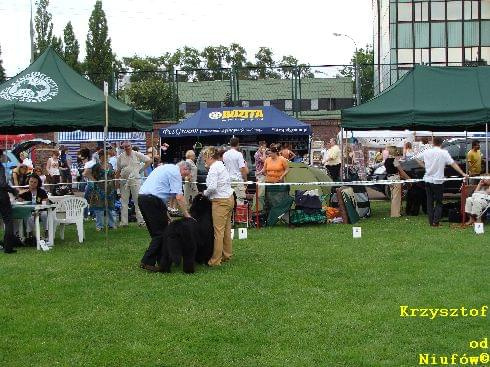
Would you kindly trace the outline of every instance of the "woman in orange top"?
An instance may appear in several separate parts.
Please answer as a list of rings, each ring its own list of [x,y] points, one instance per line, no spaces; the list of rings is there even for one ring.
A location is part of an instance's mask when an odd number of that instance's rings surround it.
[[[283,182],[284,178],[287,173],[289,169],[288,160],[285,158],[279,155],[279,148],[276,144],[272,144],[269,149],[270,155],[265,161],[263,170],[262,170],[265,174],[265,182],[274,183]]]
[[[265,183],[277,183],[284,182],[284,178],[289,170],[289,165],[287,160],[283,157],[279,155],[279,145],[271,144],[269,151],[270,155],[265,161],[263,170],[257,174],[265,173]],[[264,210],[267,218],[270,210],[274,205],[274,203],[278,203],[284,195],[289,193],[289,186],[265,186]]]

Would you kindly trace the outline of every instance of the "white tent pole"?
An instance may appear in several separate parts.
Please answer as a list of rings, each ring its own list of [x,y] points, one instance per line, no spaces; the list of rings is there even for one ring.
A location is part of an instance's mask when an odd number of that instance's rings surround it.
[[[343,138],[344,130],[342,126],[341,127],[341,137],[340,141],[341,147],[340,146],[341,154],[341,176],[340,174],[341,181],[343,181],[344,175],[344,149]]]
[[[106,148],[108,132],[108,83],[104,81],[105,108],[105,115],[104,138],[104,157],[106,168],[108,163],[107,154],[107,150]],[[105,237],[107,242],[108,230],[108,220],[110,213],[109,214],[107,193],[108,185],[107,169],[103,167],[104,171],[104,180],[105,202],[105,213],[107,217],[107,221],[105,221]]]
[[[465,166],[466,168],[465,173],[468,174],[469,167],[467,158],[466,157],[467,152],[468,138],[468,133],[466,129],[465,132],[465,147],[464,151],[465,155],[465,162],[466,160]]]
[[[485,126],[485,135],[486,153],[485,152],[486,159],[486,173],[488,176],[489,172],[489,164],[488,157],[489,151],[488,153],[489,148],[488,141],[488,123],[486,123]]]

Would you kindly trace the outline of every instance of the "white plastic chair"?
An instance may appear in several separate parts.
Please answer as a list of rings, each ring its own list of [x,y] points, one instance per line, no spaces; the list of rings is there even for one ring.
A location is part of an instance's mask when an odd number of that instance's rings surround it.
[[[79,242],[82,243],[84,239],[84,229],[83,214],[84,210],[88,205],[87,201],[84,198],[76,197],[75,196],[66,198],[58,202],[55,211],[55,228],[54,232],[56,233],[57,226],[61,225],[60,234],[61,239],[64,239],[64,231],[65,225],[70,224],[76,224],[78,235]]]

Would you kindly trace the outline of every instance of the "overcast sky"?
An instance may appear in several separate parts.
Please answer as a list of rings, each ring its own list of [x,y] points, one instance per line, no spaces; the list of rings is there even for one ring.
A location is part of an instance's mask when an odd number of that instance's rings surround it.
[[[260,46],[272,48],[277,61],[284,55],[294,55],[300,62],[315,65],[348,63],[354,50],[354,43],[346,38],[332,36],[333,32],[349,34],[361,47],[372,43],[372,21],[371,0],[284,0],[280,1],[254,0],[241,1],[227,0],[103,0],[103,8],[106,14],[113,51],[119,58],[136,54],[140,56],[158,56],[186,45],[202,50],[206,46],[237,42],[246,48],[248,57],[251,61]],[[28,66],[30,57],[29,24],[30,12],[30,0],[0,0],[0,42],[3,64],[8,76],[13,76]],[[67,22],[71,20],[78,40],[81,46],[81,58],[85,57],[85,42],[88,29],[88,21],[96,0],[50,0],[49,10],[54,24],[54,34],[60,37]]]

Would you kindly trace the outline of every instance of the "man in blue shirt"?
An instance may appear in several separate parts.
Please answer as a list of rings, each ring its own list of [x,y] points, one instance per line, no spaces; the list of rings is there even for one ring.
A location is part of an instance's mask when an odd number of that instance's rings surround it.
[[[171,164],[165,164],[158,167],[151,172],[139,190],[138,203],[149,233],[152,238],[150,244],[141,261],[140,267],[146,270],[153,271],[158,271],[159,267],[154,265],[160,260],[163,233],[168,224],[167,203],[171,198],[175,198],[184,216],[190,218],[182,191],[182,178],[190,175],[190,163],[181,160],[177,165]]]

